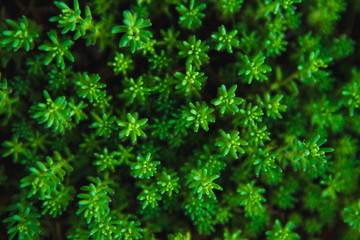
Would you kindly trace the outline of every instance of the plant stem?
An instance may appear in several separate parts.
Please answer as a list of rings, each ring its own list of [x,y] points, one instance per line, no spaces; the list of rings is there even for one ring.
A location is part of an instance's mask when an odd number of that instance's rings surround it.
[[[273,83],[270,87],[270,90],[275,90],[291,81],[297,78],[299,73],[299,71],[295,71],[295,72],[282,81],[283,82],[277,83],[278,82]]]

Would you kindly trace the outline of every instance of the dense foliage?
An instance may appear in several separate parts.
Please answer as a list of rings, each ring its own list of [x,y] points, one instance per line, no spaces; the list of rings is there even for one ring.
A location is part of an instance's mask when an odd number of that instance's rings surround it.
[[[360,134],[360,31],[360,0],[106,0],[65,0],[55,1],[23,0],[10,1],[0,0],[0,201],[0,239],[125,239],[163,239],[176,240],[203,239],[265,239],[269,240],[326,239],[360,240],[359,138]]]

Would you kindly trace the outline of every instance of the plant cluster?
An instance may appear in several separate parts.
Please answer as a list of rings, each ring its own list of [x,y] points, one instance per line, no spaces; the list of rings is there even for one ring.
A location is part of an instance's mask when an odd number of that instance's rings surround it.
[[[0,1],[0,217],[1,221],[0,236],[5,239],[94,239],[98,240],[163,239],[175,240],[206,239],[260,239],[275,240],[360,239],[359,137],[360,133],[360,73],[359,34],[360,1],[356,0],[206,0],[112,0]]]

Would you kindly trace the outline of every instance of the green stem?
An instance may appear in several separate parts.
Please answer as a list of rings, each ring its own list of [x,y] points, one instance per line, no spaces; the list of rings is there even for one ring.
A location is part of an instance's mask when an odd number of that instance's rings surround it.
[[[280,83],[276,82],[274,83],[270,86],[270,90],[275,90],[282,86],[287,84],[289,82],[297,78],[299,74],[299,71],[296,71],[281,82]]]

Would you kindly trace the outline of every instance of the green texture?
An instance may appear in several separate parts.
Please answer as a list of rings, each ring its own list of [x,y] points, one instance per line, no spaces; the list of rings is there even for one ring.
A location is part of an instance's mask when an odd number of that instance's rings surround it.
[[[87,0],[61,0],[51,1],[29,0],[0,1],[0,239],[57,240],[131,240],[135,239],[156,240],[300,240],[360,240],[360,160],[359,156],[360,122],[360,0]]]

